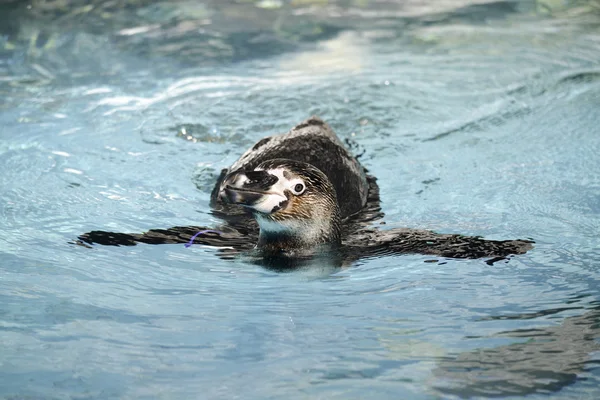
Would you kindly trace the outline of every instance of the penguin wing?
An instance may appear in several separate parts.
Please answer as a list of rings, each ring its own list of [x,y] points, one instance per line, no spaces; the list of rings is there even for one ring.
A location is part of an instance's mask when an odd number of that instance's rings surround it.
[[[252,229],[239,231],[229,226],[223,226],[218,229],[195,226],[179,226],[166,229],[152,229],[143,233],[124,233],[101,231],[93,231],[80,235],[77,240],[73,244],[89,247],[95,244],[110,246],[134,246],[138,243],[153,244],[153,245],[164,244],[198,244],[212,246],[222,248],[228,247],[239,251],[244,251],[252,249],[258,239],[257,231]],[[198,232],[208,231],[195,237]]]
[[[347,249],[349,258],[361,258],[373,256],[381,256],[397,254],[421,254],[447,258],[471,259],[488,258],[486,262],[490,265],[497,261],[505,259],[511,255],[523,254],[532,249],[534,241],[530,240],[487,240],[477,236],[468,236],[457,234],[441,234],[425,230],[399,228],[387,230],[382,230],[375,228],[367,228],[358,231],[346,237],[343,244]]]

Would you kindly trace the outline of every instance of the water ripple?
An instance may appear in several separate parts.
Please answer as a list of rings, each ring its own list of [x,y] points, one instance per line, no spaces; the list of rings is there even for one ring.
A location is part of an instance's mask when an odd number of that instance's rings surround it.
[[[598,23],[593,3],[431,2],[282,2],[274,1],[137,4],[125,8],[114,2],[89,3],[72,0],[62,12],[53,4],[9,2],[0,6],[0,169],[0,326],[3,342],[0,397],[189,398],[229,398],[243,392],[246,398],[431,398],[541,395],[551,398],[593,396],[598,393],[597,352],[599,188]],[[322,265],[283,274],[261,268],[251,257],[220,259],[216,247],[179,245],[87,248],[73,244],[77,235],[95,228],[127,233],[172,226],[217,226],[207,201],[215,176],[260,137],[284,131],[312,113],[325,118],[378,178],[387,227],[410,227],[504,239],[532,237],[537,243],[533,251],[490,266],[481,260],[451,260],[418,255],[367,258],[341,269]]]

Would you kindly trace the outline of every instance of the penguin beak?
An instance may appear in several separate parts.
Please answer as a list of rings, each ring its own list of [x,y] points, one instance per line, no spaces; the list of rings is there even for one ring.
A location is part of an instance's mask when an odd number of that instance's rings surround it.
[[[226,176],[221,186],[219,196],[223,199],[232,204],[238,204],[252,209],[260,213],[267,214],[271,214],[282,208],[288,200],[285,194],[277,187],[278,177],[274,176],[263,170],[258,171],[236,171]]]

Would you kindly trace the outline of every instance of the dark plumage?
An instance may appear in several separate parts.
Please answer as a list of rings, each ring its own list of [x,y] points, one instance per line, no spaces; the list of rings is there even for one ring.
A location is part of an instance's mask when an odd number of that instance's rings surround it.
[[[223,170],[211,194],[211,206],[218,210],[223,208],[223,202],[218,197],[218,192],[224,178],[229,172],[243,169],[245,171],[252,170],[261,163],[275,159],[287,159],[307,163],[322,171],[333,185],[337,194],[342,218],[361,211],[364,207],[367,201],[369,186],[365,170],[358,161],[347,149],[327,124],[317,117],[312,117],[293,128],[288,132],[284,134],[263,138],[247,151],[229,168]]]
[[[317,249],[335,250],[336,260],[346,263],[365,256],[410,253],[417,253],[456,258],[490,258],[488,264],[513,254],[521,254],[532,248],[531,241],[514,240],[492,241],[459,235],[438,234],[429,231],[406,229],[380,230],[371,224],[384,216],[379,207],[379,190],[376,182],[350,153],[328,125],[318,118],[312,117],[283,134],[263,138],[241,156],[231,167],[222,171],[211,194],[211,205],[214,214],[223,220],[224,224],[218,228],[223,235],[207,234],[197,237],[195,242],[209,245],[233,247],[234,251],[222,252],[221,256],[228,257],[237,252],[251,250],[256,246],[270,267],[296,266],[290,259],[312,256]],[[152,244],[185,243],[197,232],[207,227],[175,227],[166,230],[154,229],[142,234],[127,234],[93,231],[80,236],[79,244],[133,245],[139,242]]]

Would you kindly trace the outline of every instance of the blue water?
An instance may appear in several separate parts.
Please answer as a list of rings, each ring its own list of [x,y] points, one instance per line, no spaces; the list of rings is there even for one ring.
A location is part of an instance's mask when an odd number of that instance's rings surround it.
[[[527,1],[486,3],[455,0],[443,2],[290,1],[134,3],[131,7],[72,1],[67,8],[40,2],[3,2],[0,11],[0,399],[268,399],[444,399],[467,398],[600,399],[600,294],[600,17],[596,2]],[[490,266],[482,260],[443,260],[445,264],[423,262],[431,256],[413,255],[364,259],[342,270],[312,268],[281,275],[242,260],[220,260],[211,247],[178,245],[86,248],[69,244],[80,234],[94,229],[131,233],[180,225],[215,226],[207,203],[215,176],[260,137],[284,131],[313,113],[328,121],[340,136],[358,143],[362,163],[378,178],[387,227],[408,227],[502,239],[532,238],[537,242],[533,251]]]

